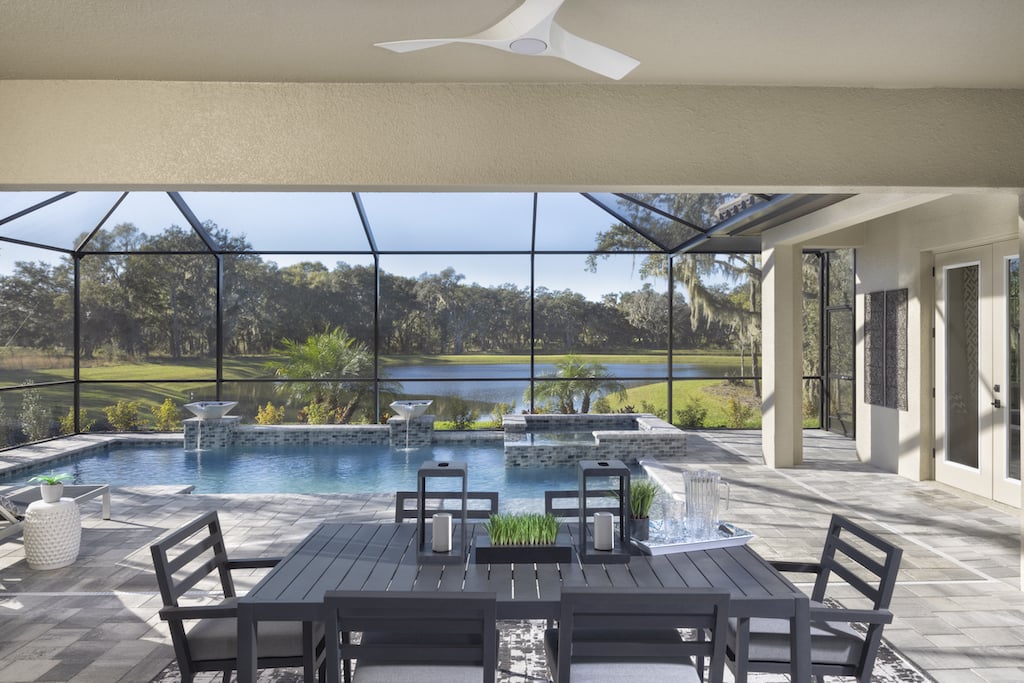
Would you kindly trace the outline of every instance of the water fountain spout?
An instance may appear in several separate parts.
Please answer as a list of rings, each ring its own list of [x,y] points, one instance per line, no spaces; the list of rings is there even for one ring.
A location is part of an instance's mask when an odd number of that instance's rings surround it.
[[[391,409],[399,416],[406,420],[406,441],[405,448],[409,449],[409,432],[411,421],[415,418],[422,416],[433,402],[432,400],[397,400],[390,404]]]
[[[207,420],[223,419],[230,410],[237,405],[238,401],[199,401],[183,405],[198,418],[196,442],[196,451],[201,450],[201,433],[202,423]]]

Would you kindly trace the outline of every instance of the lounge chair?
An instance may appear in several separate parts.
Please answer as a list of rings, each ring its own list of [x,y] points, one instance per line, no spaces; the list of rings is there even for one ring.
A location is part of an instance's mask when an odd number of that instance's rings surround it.
[[[23,532],[24,526],[24,522],[21,515],[17,514],[1,504],[0,507],[0,542],[19,536]]]
[[[86,485],[64,485],[62,497],[71,498],[81,506],[86,501],[101,496],[101,509],[102,519],[110,520],[110,489],[108,484],[88,484]],[[9,500],[21,508],[21,514],[24,514],[24,510],[30,504],[41,499],[41,493],[38,485],[19,489],[6,494]]]

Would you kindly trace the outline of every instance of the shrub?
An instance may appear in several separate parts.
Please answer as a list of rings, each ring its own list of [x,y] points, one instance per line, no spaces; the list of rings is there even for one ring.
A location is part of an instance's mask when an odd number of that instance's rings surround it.
[[[659,418],[668,421],[668,413],[667,408],[657,408],[654,404],[645,400],[641,402],[641,412],[643,413],[652,414]]]
[[[305,417],[306,423],[311,425],[330,424],[335,416],[335,412],[332,407],[324,403],[310,403],[303,411]]]
[[[752,418],[754,414],[754,409],[749,405],[740,400],[735,397],[730,397],[726,410],[726,426],[735,429],[745,427]]]
[[[181,421],[181,416],[180,411],[176,404],[170,398],[166,398],[164,402],[159,406],[153,406],[151,410],[153,415],[156,430],[169,432],[180,431],[183,427]]]
[[[451,411],[452,428],[455,430],[467,430],[472,428],[478,416],[478,412],[470,406],[468,402],[460,397],[450,397],[449,403],[449,407]]]
[[[12,431],[8,424],[6,409],[1,396],[0,398],[0,447],[6,446],[12,444]]]
[[[75,433],[75,416],[73,407],[69,407],[67,414],[60,418],[60,434],[71,434]],[[80,409],[78,416],[81,432],[87,432],[91,430],[95,424],[95,420],[87,420],[87,411],[84,409]]]
[[[140,404],[136,401],[118,401],[117,405],[104,407],[103,410],[112,428],[117,431],[131,431],[139,429],[144,426],[144,422],[140,414]]]
[[[607,414],[612,412],[610,402],[607,397],[603,396],[594,401],[592,408],[592,413]]]
[[[498,429],[503,427],[503,419],[504,415],[513,413],[515,410],[515,406],[514,402],[511,404],[501,402],[496,404],[495,405],[491,413],[492,421],[490,425],[491,428]]]
[[[279,408],[274,406],[269,400],[265,407],[261,406],[257,406],[256,422],[261,425],[277,425],[284,423],[285,409],[283,405]]]
[[[684,406],[676,411],[679,426],[685,429],[696,429],[704,427],[707,416],[708,410],[697,396],[691,395]]]
[[[35,389],[30,389],[25,392],[22,402],[22,408],[20,416],[23,430],[30,441],[37,441],[51,436],[51,422],[49,411],[42,403],[39,391]]]

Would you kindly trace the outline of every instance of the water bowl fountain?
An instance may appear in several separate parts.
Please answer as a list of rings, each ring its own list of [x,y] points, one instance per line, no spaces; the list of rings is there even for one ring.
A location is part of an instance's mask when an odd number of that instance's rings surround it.
[[[201,401],[185,404],[184,407],[190,411],[201,420],[214,419],[218,419],[222,418],[234,407],[239,403],[236,401]]]
[[[433,402],[432,400],[397,400],[390,403],[390,408],[400,417],[406,420],[406,443],[405,448],[409,450],[409,430],[412,420],[423,415]]]

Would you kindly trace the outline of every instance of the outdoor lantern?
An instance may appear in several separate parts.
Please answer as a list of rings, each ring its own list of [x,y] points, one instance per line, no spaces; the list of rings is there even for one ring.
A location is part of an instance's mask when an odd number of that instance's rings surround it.
[[[462,563],[468,551],[467,536],[468,501],[467,492],[467,466],[463,462],[429,461],[420,466],[418,470],[417,505],[417,553],[419,561],[423,563]],[[460,510],[448,520],[431,520],[431,538],[427,539],[427,479],[448,478],[460,478],[461,489]],[[448,528],[447,533],[451,540],[446,551],[434,549],[434,523],[454,524],[457,518],[460,524],[459,544],[455,544],[455,535]]]
[[[627,466],[619,460],[585,460],[578,463],[579,484],[578,495],[579,539],[579,556],[582,563],[625,563],[629,561],[630,553],[630,472]],[[614,524],[614,520],[605,518],[599,522],[595,515],[593,534],[587,534],[587,518],[590,507],[587,503],[588,495],[603,496],[615,496],[617,500],[617,514],[619,526],[618,539],[613,532],[609,549],[606,536],[608,524]],[[596,479],[606,481],[610,478],[617,479],[617,489],[599,488],[588,488],[588,480]],[[602,538],[598,539],[599,523],[605,526],[600,530]]]

